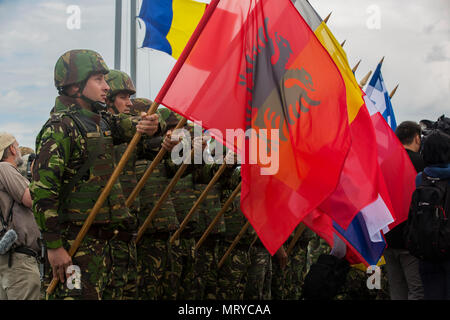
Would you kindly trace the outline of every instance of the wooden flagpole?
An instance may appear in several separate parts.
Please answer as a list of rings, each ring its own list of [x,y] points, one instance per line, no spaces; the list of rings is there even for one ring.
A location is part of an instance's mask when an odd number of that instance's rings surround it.
[[[397,85],[392,91],[390,94],[390,98],[392,99],[396,92],[399,86],[399,84],[397,84]]]
[[[227,200],[222,208],[208,227],[202,236],[196,244],[195,246],[195,250],[198,250],[212,230],[226,211],[230,205],[231,205],[235,198],[239,193],[241,189],[241,183],[239,183],[239,184]]]
[[[111,191],[111,190],[134,150],[141,138],[141,133],[136,132],[123,155],[112,174],[105,187],[102,191],[100,195],[72,245],[68,253],[72,257],[76,252],[104,202]],[[189,54],[218,4],[220,0],[213,0],[208,7],[198,25],[187,44],[181,55],[152,105],[146,114],[150,115],[155,113],[159,105],[158,101],[166,94],[177,73],[178,73]],[[59,281],[58,278],[53,278],[46,292],[50,294],[54,291]]]
[[[221,259],[218,265],[218,269],[220,269],[223,265],[226,260],[230,254],[231,252],[240,240],[250,225],[250,222],[247,221],[247,222],[243,227],[230,246],[227,250],[223,257]]]
[[[142,135],[140,132],[136,132],[119,162],[113,172],[106,185],[102,191],[94,206],[85,221],[69,250],[68,253],[70,257],[73,257],[87,233],[93,222],[115,183],[130,157],[133,151],[137,145]],[[59,278],[53,278],[46,292],[50,294],[54,291],[59,281]],[[151,106],[147,113],[148,115],[154,114],[160,104],[154,102]]]
[[[357,70],[362,60],[359,60],[357,64],[353,67],[352,71],[354,74]]]
[[[179,180],[189,164],[183,163],[177,171],[175,175],[172,179],[155,205],[138,231],[135,241],[136,245],[140,241],[146,230],[149,226],[151,222],[162,205],[176,184]],[[193,151],[191,150],[189,157],[192,159]]]
[[[289,255],[293,249],[296,243],[299,239],[300,237],[303,233],[306,228],[305,224],[301,223],[300,223],[295,233],[293,238],[290,243],[286,251],[286,253],[289,257]]]
[[[129,207],[132,205],[135,199],[142,189],[147,181],[149,177],[156,167],[161,161],[165,154],[166,154],[167,150],[163,148],[161,148],[159,152],[155,158],[152,161],[150,165],[146,170],[144,174],[141,178],[138,183],[133,190],[126,201],[126,206]],[[187,120],[186,118],[182,118],[177,125],[174,130],[176,130],[182,128],[186,124]]]
[[[368,71],[370,72],[361,80],[360,84],[359,84],[362,89],[367,83],[372,73],[372,71]]]
[[[203,201],[206,197],[208,193],[213,186],[217,181],[226,168],[227,165],[225,161],[224,162],[211,180],[193,206],[188,213],[181,224],[178,230],[174,233],[170,239],[170,243],[173,244],[175,240],[179,237],[180,234],[184,229],[195,211],[198,207]]]

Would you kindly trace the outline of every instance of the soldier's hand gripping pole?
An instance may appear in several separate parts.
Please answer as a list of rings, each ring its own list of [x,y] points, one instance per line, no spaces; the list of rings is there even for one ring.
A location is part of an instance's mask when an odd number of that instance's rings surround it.
[[[293,238],[290,243],[286,251],[286,254],[289,256],[295,245],[298,240],[303,233],[306,227],[303,223],[300,223],[295,233]]]
[[[102,191],[94,206],[89,214],[82,227],[70,248],[68,254],[72,257],[78,249],[80,245],[87,233],[93,222],[115,183],[130,157],[133,151],[137,145],[142,135],[140,132],[136,132],[129,144],[126,150],[113,172],[106,185]],[[49,286],[46,290],[47,294],[51,294],[55,289],[59,281],[58,278],[53,278]],[[158,108],[159,104],[154,102],[149,109],[147,113],[149,115],[154,114]]]
[[[227,250],[223,257],[221,259],[218,265],[218,269],[220,269],[223,265],[226,260],[230,254],[231,252],[238,243],[250,225],[250,224],[247,220],[247,222],[243,227],[239,233],[235,238],[230,246]]]
[[[140,241],[145,231],[149,226],[151,222],[171,191],[179,180],[189,164],[183,163],[177,171],[175,175],[172,179],[155,205],[152,210],[147,217],[143,224],[139,229],[135,241],[136,245]],[[193,154],[193,148],[190,153],[189,158],[192,158]]]
[[[165,148],[161,148],[159,152],[155,158],[153,160],[150,165],[146,170],[144,174],[138,183],[135,187],[130,195],[126,201],[126,206],[129,207],[132,205],[135,199],[143,188],[149,177],[156,167],[161,161],[167,151]],[[174,130],[176,130],[182,128],[186,124],[187,120],[186,118],[182,118],[177,125]]]
[[[227,164],[224,160],[224,162],[211,180],[193,206],[188,213],[181,224],[178,230],[174,233],[170,239],[170,243],[173,244],[175,240],[179,237],[180,234],[184,229],[197,208],[203,201],[206,197],[208,193],[213,186],[217,181],[226,168]]]
[[[205,240],[210,233],[218,222],[222,216],[233,202],[235,198],[239,193],[241,189],[241,183],[239,183],[239,184],[227,200],[222,208],[208,227],[204,233],[195,246],[195,250],[198,250]]]

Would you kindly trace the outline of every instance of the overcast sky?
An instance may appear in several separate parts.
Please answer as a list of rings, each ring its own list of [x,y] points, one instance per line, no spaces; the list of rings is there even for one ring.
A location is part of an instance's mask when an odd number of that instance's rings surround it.
[[[399,82],[400,86],[392,102],[398,123],[405,120],[437,119],[442,113],[449,115],[450,81],[449,65],[450,55],[450,29],[449,22],[450,0],[309,0],[323,18],[333,12],[328,24],[335,36],[341,42],[346,39],[345,49],[351,66],[363,59],[355,77],[359,80],[370,70],[374,70],[382,57],[386,56],[382,70],[385,81],[390,90]],[[53,70],[56,61],[61,54],[71,49],[85,48],[96,50],[103,56],[110,67],[114,68],[114,19],[115,9],[113,0],[78,0],[62,1],[38,0],[34,1],[16,0],[0,0],[0,131],[8,131],[16,136],[20,144],[34,148],[35,136],[47,119],[57,93],[53,85]],[[139,72],[137,82],[137,96],[154,98],[174,63],[173,59],[165,54],[139,48]],[[124,0],[124,30],[123,43],[127,40],[129,13],[126,0]],[[72,4],[80,8],[80,29],[73,21],[74,11],[67,11]],[[129,54],[125,49],[122,54],[122,70],[128,71]],[[137,37],[142,40],[143,31]]]

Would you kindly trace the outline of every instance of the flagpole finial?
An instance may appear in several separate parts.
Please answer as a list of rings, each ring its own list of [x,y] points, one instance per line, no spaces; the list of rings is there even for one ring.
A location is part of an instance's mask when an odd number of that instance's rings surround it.
[[[341,44],[341,48],[342,47],[345,45],[346,41],[345,39]]]
[[[331,11],[325,19],[324,20],[325,25],[328,21],[332,13]]]
[[[395,88],[394,88],[390,94],[390,98],[392,99],[396,92],[399,86],[399,84],[397,84]]]
[[[352,70],[352,71],[354,74],[357,70],[359,66],[362,61],[361,59],[360,59],[357,64],[356,64]]]
[[[367,83],[372,73],[372,70],[370,70],[368,74],[361,80],[360,85],[361,88],[365,86]]]
[[[383,55],[383,57],[379,63],[381,66],[383,63],[385,58]]]

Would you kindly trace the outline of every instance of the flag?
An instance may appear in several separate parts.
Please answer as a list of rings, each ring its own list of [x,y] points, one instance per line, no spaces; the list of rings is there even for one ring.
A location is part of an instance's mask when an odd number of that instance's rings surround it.
[[[324,46],[333,58],[341,73],[346,85],[348,111],[352,141],[352,145],[341,175],[340,182],[334,193],[309,218],[304,221],[306,225],[321,236],[331,245],[333,244],[333,233],[339,235],[349,247],[347,258],[352,264],[361,262],[367,265],[376,264],[383,252],[386,244],[380,231],[393,221],[391,204],[378,162],[377,147],[377,141],[371,118],[364,101],[362,92],[348,63],[347,57],[344,51],[329,29],[312,7],[307,0],[295,0],[294,4]],[[329,214],[330,220],[320,216],[321,211]]]
[[[417,174],[415,169],[405,149],[378,109],[371,100],[365,95],[365,101],[371,117],[377,141],[377,147],[378,159],[383,178],[386,188],[386,193],[389,194],[392,207],[391,211],[394,221],[384,228],[384,234],[407,219],[412,195],[415,188],[415,178]]]
[[[197,2],[192,0],[143,0],[139,15],[138,17],[144,21],[146,28],[145,37],[142,46],[165,52],[177,59],[183,50],[205,11],[206,4]]]
[[[237,1],[213,1],[210,5],[193,37],[177,63],[155,101],[164,105],[193,121],[200,122],[216,139],[239,153],[243,162],[241,171],[242,179],[241,208],[269,252],[274,254],[304,217],[321,204],[335,189],[340,177],[343,164],[351,144],[345,84],[339,70],[328,53],[289,0],[241,0]]]
[[[373,102],[375,106],[386,121],[394,132],[396,129],[397,125],[389,94],[388,92],[382,76],[381,69],[382,63],[379,63],[366,89],[366,94],[369,99]]]

